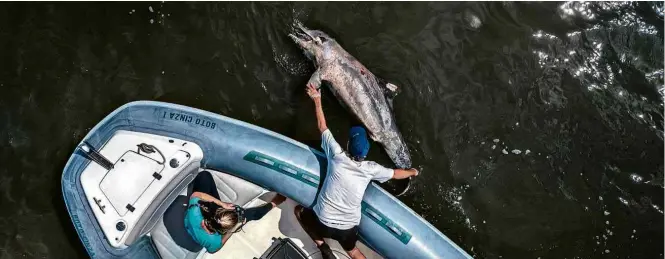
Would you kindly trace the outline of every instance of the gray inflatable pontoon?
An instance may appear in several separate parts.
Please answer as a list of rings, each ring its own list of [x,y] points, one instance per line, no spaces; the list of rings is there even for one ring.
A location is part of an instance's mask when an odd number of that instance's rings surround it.
[[[148,101],[139,101],[126,104],[113,112],[96,125],[83,139],[65,166],[62,178],[62,191],[67,208],[76,230],[89,255],[94,258],[204,258],[204,252],[190,241],[179,240],[182,235],[182,204],[186,202],[188,185],[201,170],[215,171],[219,191],[225,200],[248,207],[260,201],[259,197],[268,192],[280,193],[296,202],[311,207],[314,203],[327,162],[322,153],[301,143],[265,129],[217,114],[174,104]],[[384,258],[471,258],[467,253],[434,227],[398,200],[373,183],[367,188],[362,205],[362,219],[359,227],[361,242]],[[218,254],[232,258],[240,258],[225,248],[236,237],[235,234]],[[257,240],[252,242],[260,243],[272,241]],[[285,210],[282,215],[293,214]]]

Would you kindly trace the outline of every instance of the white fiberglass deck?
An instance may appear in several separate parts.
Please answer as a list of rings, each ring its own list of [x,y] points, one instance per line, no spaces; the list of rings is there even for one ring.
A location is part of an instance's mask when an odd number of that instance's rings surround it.
[[[288,199],[278,207],[273,209],[265,216],[261,220],[250,222],[245,226],[243,231],[234,234],[227,242],[220,251],[214,254],[205,254],[203,258],[208,259],[237,259],[258,258],[271,246],[273,237],[289,237],[305,251],[313,259],[317,259],[321,258],[319,252],[314,243],[304,231],[297,221],[293,212],[296,203]],[[336,241],[328,239],[325,241],[328,242],[339,259],[347,258],[346,254]],[[379,258],[383,258],[358,241],[358,246],[368,259]],[[249,207],[253,207],[263,204],[264,200],[256,200]],[[267,200],[273,196],[269,194],[262,199]]]

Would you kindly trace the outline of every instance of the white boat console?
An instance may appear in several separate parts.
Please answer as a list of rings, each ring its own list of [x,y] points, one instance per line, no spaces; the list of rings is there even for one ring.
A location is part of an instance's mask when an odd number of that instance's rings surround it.
[[[198,172],[203,155],[201,148],[194,143],[172,138],[149,134],[125,131],[116,132],[110,140],[101,147],[96,147],[101,155],[110,161],[114,165],[109,170],[97,163],[91,161],[81,174],[81,182],[85,195],[106,238],[112,247],[123,248],[129,245],[139,237],[147,233],[151,228],[150,224],[160,217],[178,193],[182,191]],[[82,149],[91,148],[83,144]]]

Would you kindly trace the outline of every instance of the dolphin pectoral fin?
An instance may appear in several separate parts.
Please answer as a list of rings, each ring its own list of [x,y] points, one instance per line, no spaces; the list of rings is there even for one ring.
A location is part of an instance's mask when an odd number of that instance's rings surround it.
[[[377,82],[382,89],[387,99],[391,99],[395,97],[398,93],[399,87],[394,84],[391,83],[384,79],[377,77]]]
[[[398,93],[398,86],[395,85],[391,83],[386,83],[384,86],[384,93],[387,99],[392,100]]]
[[[308,85],[312,85],[318,89],[320,89],[322,80],[320,70],[316,70],[310,78],[307,84]]]
[[[387,83],[385,84],[384,85],[384,94],[387,102],[390,109],[393,110],[393,100],[396,95],[397,97],[398,91],[398,87],[395,85],[391,83]]]
[[[387,83],[386,86],[387,90],[391,92],[395,93],[395,95],[397,94],[398,90],[398,86],[395,85],[391,83]]]

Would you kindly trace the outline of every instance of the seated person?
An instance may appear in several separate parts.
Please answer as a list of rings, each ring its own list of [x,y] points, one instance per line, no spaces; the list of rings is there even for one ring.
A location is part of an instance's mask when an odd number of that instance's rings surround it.
[[[261,219],[266,214],[273,208],[277,206],[285,200],[284,196],[278,194],[271,202],[259,207],[247,209],[246,210],[237,205],[220,201],[220,197],[211,174],[206,171],[199,173],[193,182],[193,192],[190,198],[184,222],[187,232],[193,239],[197,243],[206,249],[208,253],[214,253],[220,250],[224,243],[248,221]]]

